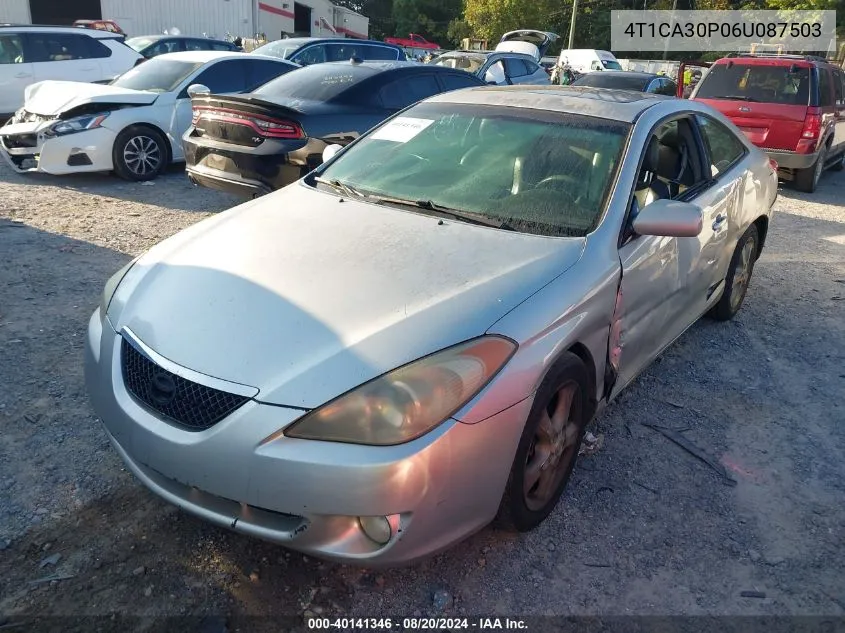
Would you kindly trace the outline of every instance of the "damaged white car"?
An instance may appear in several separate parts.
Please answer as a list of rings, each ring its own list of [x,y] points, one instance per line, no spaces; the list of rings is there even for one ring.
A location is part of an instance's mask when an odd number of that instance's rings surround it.
[[[28,86],[24,105],[0,130],[0,153],[14,169],[20,172],[41,172],[53,174],[111,171],[128,180],[141,181],[154,179],[170,163],[185,160],[180,139],[191,124],[192,111],[188,87],[219,94],[247,92],[299,66],[290,62],[271,57],[225,52],[194,51],[163,55],[142,64],[123,74],[107,86],[66,81],[45,81]]]

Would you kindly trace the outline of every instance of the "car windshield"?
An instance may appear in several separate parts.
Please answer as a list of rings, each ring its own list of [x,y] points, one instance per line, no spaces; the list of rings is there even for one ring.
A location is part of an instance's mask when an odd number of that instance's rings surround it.
[[[709,99],[725,99],[805,106],[809,104],[810,94],[810,74],[808,68],[780,64],[774,65],[744,64],[735,62],[730,64],[717,64],[713,66],[699,84],[696,98]]]
[[[603,59],[601,62],[605,69],[610,70],[624,70],[621,66],[617,61],[611,60],[607,60]]]
[[[630,126],[626,123],[582,115],[519,108],[442,103],[421,103],[370,132],[325,169],[320,181],[388,205],[397,203],[448,216],[450,210],[488,224],[527,233],[552,236],[582,236],[594,229],[604,212]]]
[[[625,75],[609,74],[598,72],[596,73],[590,73],[576,80],[572,85],[581,86],[627,90],[642,91],[651,82],[651,77],[644,77],[640,75]]]
[[[123,88],[161,93],[174,91],[181,83],[204,64],[200,62],[177,61],[159,57],[145,62],[137,66],[116,78],[111,85]]]
[[[430,63],[437,65],[466,71],[471,73],[475,73],[483,66],[487,59],[486,55],[480,54],[461,54],[449,53],[433,59]]]
[[[139,52],[151,45],[155,40],[151,38],[140,37],[136,37],[125,40],[125,44],[137,52]]]
[[[263,45],[254,49],[252,53],[271,56],[287,59],[294,53],[302,47],[302,44],[298,44],[294,45],[289,43],[284,40],[277,40]]]

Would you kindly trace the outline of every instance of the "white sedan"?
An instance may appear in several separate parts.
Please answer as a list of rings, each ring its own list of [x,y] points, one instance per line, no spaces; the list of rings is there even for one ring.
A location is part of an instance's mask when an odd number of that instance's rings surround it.
[[[188,89],[191,85],[200,85],[217,94],[246,93],[274,78],[299,67],[293,63],[273,57],[226,52],[195,51],[163,55],[139,65],[106,85],[87,84],[67,81],[46,81],[31,85],[27,90],[25,104],[0,130],[0,153],[16,171],[58,174],[111,171],[128,180],[141,181],[153,179],[170,163],[185,160],[180,138],[191,125],[192,111]]]

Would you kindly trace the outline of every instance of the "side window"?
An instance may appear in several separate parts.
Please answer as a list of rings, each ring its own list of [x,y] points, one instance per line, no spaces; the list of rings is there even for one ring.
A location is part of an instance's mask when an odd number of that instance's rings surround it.
[[[182,51],[182,41],[178,40],[163,40],[149,48],[146,54],[147,57],[153,57],[164,54]]]
[[[386,84],[380,91],[379,95],[385,108],[392,109],[401,109],[440,92],[440,88],[433,74],[415,74],[412,76],[399,79]]]
[[[494,83],[498,85],[503,85],[507,83],[506,75],[503,61],[499,60],[491,65],[485,72],[484,81],[490,83]]]
[[[241,60],[225,60],[215,64],[203,71],[191,84],[201,84],[207,86],[211,93],[217,94],[236,93],[243,92],[246,88],[246,73]]]
[[[833,100],[831,74],[827,68],[818,68],[819,84],[819,105],[822,107],[828,107],[833,105]]]
[[[515,78],[523,77],[529,74],[529,72],[522,60],[513,58],[505,58],[505,66],[508,77]]]
[[[294,68],[288,64],[262,60],[245,60],[248,62],[247,67],[248,71],[247,90],[251,91],[285,73]]]
[[[319,63],[323,63],[327,61],[326,45],[313,45],[307,47],[296,53],[291,58],[291,60],[303,66]]]
[[[716,176],[728,169],[745,155],[745,147],[730,130],[720,123],[706,116],[696,115],[696,119],[702,134],[711,165],[712,176]]]
[[[603,67],[600,61],[596,60],[591,63],[591,69],[592,71],[603,70]]]
[[[840,70],[836,70],[834,76],[834,87],[836,104],[841,107],[845,107],[845,71]]]
[[[104,45],[99,39],[87,36],[86,37],[89,53],[89,57],[98,59],[111,57],[112,53],[111,49]]]
[[[662,79],[662,85],[660,93],[661,94],[669,96],[677,96],[677,84],[673,81],[669,79]]]
[[[92,54],[88,44],[89,37],[84,35],[70,34],[36,33],[29,33],[28,37],[33,59],[27,61],[40,62],[77,60],[91,58]]]
[[[14,34],[2,34],[0,37],[0,65],[5,64],[19,64],[29,60],[24,60],[24,50],[22,38]]]
[[[185,45],[185,50],[190,51],[199,51],[212,50],[211,42],[206,40],[196,39],[190,39],[184,41]]]
[[[235,50],[235,47],[224,43],[216,42],[211,42],[211,50],[218,51],[231,51]]]
[[[543,69],[540,65],[528,60],[522,60],[527,69],[529,76]],[[545,72],[545,70],[542,71]]]
[[[470,75],[458,75],[450,73],[438,74],[444,91],[448,91],[471,87],[479,85],[478,81]]]
[[[660,89],[660,80],[658,79],[651,80],[646,89],[645,92],[650,93],[658,93],[659,95]]]
[[[396,60],[400,59],[400,52],[395,49],[384,46],[364,45],[363,52],[365,59],[370,60]]]

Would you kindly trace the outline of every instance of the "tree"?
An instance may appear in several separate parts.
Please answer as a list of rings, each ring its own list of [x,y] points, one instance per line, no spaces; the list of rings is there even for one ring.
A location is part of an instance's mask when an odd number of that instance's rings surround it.
[[[560,13],[559,4],[553,0],[466,0],[465,4],[464,19],[472,29],[475,36],[493,42],[498,41],[505,32],[521,28],[532,28],[546,30],[554,23],[554,15]]]
[[[394,34],[399,37],[407,37],[409,33],[416,33],[422,35],[427,39],[443,44],[451,39],[449,35],[449,27],[453,20],[458,19],[462,12],[461,0],[393,0],[392,14],[394,22]]]

